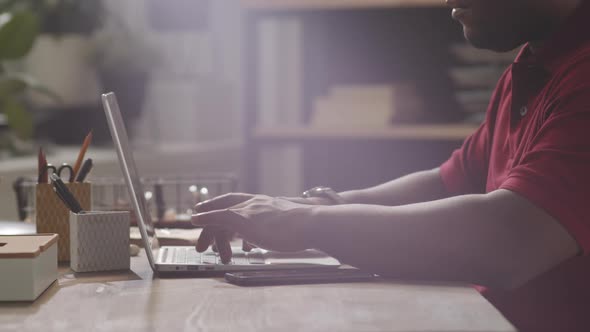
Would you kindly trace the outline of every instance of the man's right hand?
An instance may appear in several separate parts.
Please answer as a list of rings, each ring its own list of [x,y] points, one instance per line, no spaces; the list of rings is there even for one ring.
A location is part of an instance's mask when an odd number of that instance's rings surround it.
[[[225,210],[253,199],[257,195],[241,193],[230,193],[197,204],[194,209],[196,213],[204,213],[214,211]],[[211,244],[214,251],[225,251],[229,248],[229,242],[234,238],[235,233],[225,230],[215,230],[210,227],[203,230],[206,234],[200,238],[196,248],[199,252],[205,250]],[[303,205],[330,205],[330,200],[325,198],[317,197],[306,198],[298,197],[280,197],[280,199]],[[244,252],[256,247],[244,240],[243,247]],[[222,255],[227,256],[225,252]],[[207,238],[211,240],[204,240]]]

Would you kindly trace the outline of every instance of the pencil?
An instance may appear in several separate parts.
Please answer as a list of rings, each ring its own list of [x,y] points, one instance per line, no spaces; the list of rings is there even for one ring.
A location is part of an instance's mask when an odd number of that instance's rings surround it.
[[[38,183],[47,183],[48,181],[48,171],[47,167],[48,165],[45,153],[43,152],[42,148],[40,148],[38,158],[38,165],[39,169],[38,178]]]
[[[39,148],[38,157],[38,183],[42,183],[43,179],[43,173],[45,168],[43,155],[43,151],[41,147]]]
[[[42,157],[43,155],[43,170],[42,175],[43,179],[43,183],[48,183],[49,181],[48,168],[49,164],[47,160],[47,157],[44,151],[43,151]]]
[[[73,176],[75,179],[81,167],[86,152],[91,142],[92,138],[92,131],[90,131],[84,140],[83,144],[81,148],[77,159],[74,165],[73,170]]]

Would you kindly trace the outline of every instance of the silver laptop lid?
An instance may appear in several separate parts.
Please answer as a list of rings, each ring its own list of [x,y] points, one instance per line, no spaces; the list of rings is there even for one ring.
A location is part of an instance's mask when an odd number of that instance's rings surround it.
[[[156,269],[155,265],[154,252],[159,246],[152,220],[144,196],[144,192],[130,146],[127,134],[116,97],[114,93],[110,92],[102,95],[102,101],[107,120],[115,148],[117,152],[120,165],[126,185],[127,185],[131,202],[136,214],[136,219],[147,256],[152,269]]]

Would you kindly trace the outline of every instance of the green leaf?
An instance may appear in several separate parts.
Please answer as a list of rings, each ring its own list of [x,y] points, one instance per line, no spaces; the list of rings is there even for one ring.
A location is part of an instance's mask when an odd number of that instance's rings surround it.
[[[20,0],[2,0],[4,1],[0,1],[0,12],[4,12],[14,8],[15,6],[19,1]]]
[[[0,99],[7,97],[14,96],[28,88],[47,96],[57,102],[62,102],[61,97],[52,91],[35,78],[32,76],[25,73],[12,73],[0,76]]]
[[[3,100],[2,109],[7,119],[8,125],[13,129],[17,136],[23,139],[28,139],[32,137],[33,131],[33,121],[32,117],[30,113],[26,111],[25,107],[21,104],[14,98],[8,98]]]
[[[37,16],[31,12],[27,11],[21,11],[12,13],[8,12],[0,14],[0,59],[4,60],[11,59],[18,59],[26,55],[30,51],[39,32],[39,20]]]
[[[11,77],[6,76],[2,76],[0,79],[0,99],[3,99],[7,97],[12,97],[22,92],[26,89],[27,85],[23,80],[18,79]]]

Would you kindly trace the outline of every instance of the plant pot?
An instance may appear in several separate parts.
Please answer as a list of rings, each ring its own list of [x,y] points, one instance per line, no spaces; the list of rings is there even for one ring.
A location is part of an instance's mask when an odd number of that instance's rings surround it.
[[[96,103],[99,99],[101,89],[96,68],[92,65],[91,60],[94,49],[94,44],[91,38],[75,34],[68,34],[58,37],[44,34],[38,37],[29,55],[25,58],[24,65],[26,72],[37,78],[48,88],[62,98],[62,103],[58,102],[38,93],[30,93],[30,100],[35,108],[46,108],[69,107]]]
[[[147,84],[149,77],[148,73],[142,72],[128,72],[122,69],[104,70],[100,71],[100,79],[105,92],[116,92],[118,102],[126,125],[133,123],[139,118],[142,112],[144,105]],[[132,132],[131,128],[128,128],[128,131]]]

